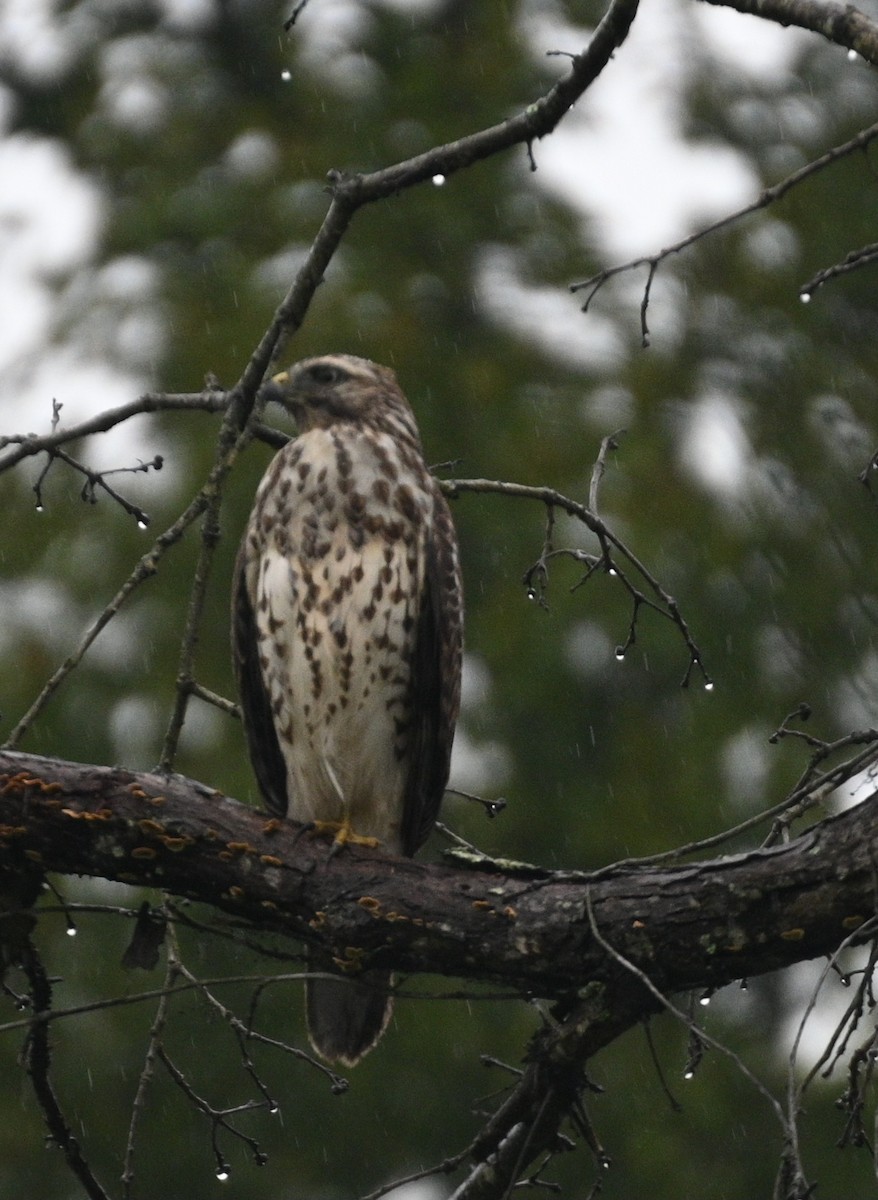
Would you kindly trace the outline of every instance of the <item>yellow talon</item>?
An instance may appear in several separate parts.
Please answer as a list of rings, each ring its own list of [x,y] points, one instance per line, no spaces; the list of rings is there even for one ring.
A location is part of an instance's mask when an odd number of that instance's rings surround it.
[[[338,849],[348,844],[363,846],[369,848],[375,848],[381,845],[380,839],[374,837],[357,834],[353,829],[350,820],[347,816],[341,821],[327,821],[315,820],[312,824],[310,832],[317,836],[333,835],[333,842],[331,853],[336,853]]]

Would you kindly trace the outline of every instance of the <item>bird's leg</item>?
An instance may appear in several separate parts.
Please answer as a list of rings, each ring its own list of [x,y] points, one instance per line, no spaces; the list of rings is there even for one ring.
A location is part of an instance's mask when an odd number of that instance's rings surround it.
[[[310,823],[308,831],[316,836],[332,836],[333,842],[330,852],[331,856],[344,846],[348,844],[364,846],[368,848],[375,848],[381,845],[380,839],[374,837],[357,834],[354,830],[347,813],[341,821],[330,821],[316,820]]]
[[[351,844],[374,848],[381,844],[378,838],[360,835],[354,832],[345,801],[344,792],[329,757],[328,753],[324,752],[323,757],[324,768],[341,805],[343,816],[341,821],[325,821],[315,820],[313,824],[314,834],[333,834],[333,844],[330,851],[330,857],[345,845]]]
[[[349,817],[346,813],[343,820],[337,824],[337,829],[330,854],[335,853],[346,844],[352,844],[374,849],[381,845],[380,839],[373,836],[361,835],[355,832]]]

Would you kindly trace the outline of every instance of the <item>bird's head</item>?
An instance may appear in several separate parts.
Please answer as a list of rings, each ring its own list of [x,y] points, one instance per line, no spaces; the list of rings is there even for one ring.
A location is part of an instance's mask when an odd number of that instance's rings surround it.
[[[411,411],[391,369],[362,358],[341,354],[332,354],[303,360],[273,377],[271,384],[279,390],[278,399],[292,412],[300,434],[315,428],[328,428],[337,423],[353,422],[376,425],[382,423],[389,417],[409,431],[415,429]]]

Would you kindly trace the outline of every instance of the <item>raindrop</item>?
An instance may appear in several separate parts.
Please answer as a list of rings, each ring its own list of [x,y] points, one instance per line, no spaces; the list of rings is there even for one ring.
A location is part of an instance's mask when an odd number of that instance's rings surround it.
[[[148,520],[140,519],[137,522],[138,529],[145,530],[148,528],[149,524]]]
[[[715,686],[712,680],[707,680],[704,685],[704,690],[708,692],[712,692]]]
[[[228,1180],[230,1173],[227,1163],[217,1167],[215,1174],[218,1181],[223,1182]]]
[[[41,503],[37,503],[34,510],[38,513],[44,513],[44,507]]]
[[[840,983],[842,987],[846,988],[850,987],[851,983],[851,979],[849,975],[844,974],[840,976]]]
[[[77,928],[71,924],[66,930],[67,937],[75,937],[77,934]]]
[[[847,53],[847,57],[848,61],[855,61],[859,57],[858,52],[854,49],[849,49]]]
[[[536,590],[532,587],[527,589],[527,596],[528,600],[532,601],[536,601]]]
[[[617,661],[622,661],[625,656],[625,649],[621,646],[617,646],[615,652],[615,657]]]
[[[292,75],[290,70],[286,69],[281,72],[281,77],[282,81],[287,82],[291,81]]]
[[[695,1073],[693,1069],[689,1068],[683,1074],[684,1080],[691,1080],[694,1076]]]
[[[608,574],[611,576],[617,576],[618,572],[616,568],[611,565],[608,570]]]
[[[711,992],[705,992],[699,999],[699,1004],[704,1007],[708,1006],[711,1000]]]
[[[446,176],[440,173],[436,173],[432,178],[432,182],[434,186],[439,187],[443,186],[446,181]]]
[[[280,1111],[279,1105],[272,1103],[268,1110],[270,1115],[277,1115]]]
[[[810,303],[811,299],[811,293],[807,292],[802,292],[800,295],[800,300],[802,304],[806,304]]]

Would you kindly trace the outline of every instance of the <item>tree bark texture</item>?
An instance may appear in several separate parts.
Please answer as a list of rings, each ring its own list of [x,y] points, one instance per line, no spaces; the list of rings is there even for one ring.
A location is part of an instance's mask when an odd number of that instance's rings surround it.
[[[326,843],[287,821],[278,821],[189,779],[66,762],[22,753],[0,752],[0,865],[6,880],[43,871],[100,877],[163,890],[213,906],[262,928],[301,938],[324,949],[353,974],[367,964],[506,984],[528,995],[559,999],[632,974],[615,955],[624,956],[665,993],[720,985],[830,952],[875,911],[877,798],[814,826],[785,845],[682,866],[622,865],[589,875],[486,860],[489,869],[427,864],[350,847],[330,857]]]

